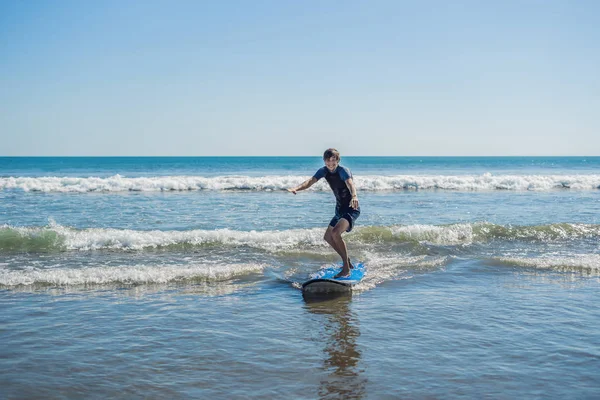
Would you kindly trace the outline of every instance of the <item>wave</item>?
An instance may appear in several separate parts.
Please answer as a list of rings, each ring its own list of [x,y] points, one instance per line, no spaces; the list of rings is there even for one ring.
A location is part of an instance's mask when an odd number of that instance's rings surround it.
[[[6,225],[0,228],[0,251],[52,251],[79,250],[83,251],[107,249],[114,250],[135,250],[169,248],[183,248],[209,246],[248,246],[268,250],[289,250],[301,245],[308,246],[324,246],[323,229],[302,229],[282,231],[237,231],[228,229],[208,230],[173,231],[140,231],[124,229],[98,228],[79,229],[53,224],[47,227],[11,227]]]
[[[586,273],[594,275],[600,274],[600,254],[575,254],[570,256],[547,256],[534,258],[524,257],[502,257],[494,259],[496,261],[506,265],[522,267],[529,267],[539,269],[554,270],[562,272],[571,272]]]
[[[413,278],[416,274],[436,270],[442,268],[450,261],[450,257],[440,256],[405,256],[407,255],[397,256],[383,255],[367,252],[366,254],[368,269],[367,273],[362,281],[353,288],[358,291],[364,291],[372,289],[380,284],[390,280],[401,280]]]
[[[168,191],[198,191],[202,190],[223,191],[282,191],[301,183],[307,177],[289,176],[265,176],[261,177],[239,176],[224,176],[212,177],[190,176],[136,177],[129,178],[118,175],[107,177],[0,177],[0,190],[20,190],[28,192],[74,192],[78,193],[97,192],[123,192],[134,191],[145,192]],[[355,178],[356,186],[363,191],[443,190],[462,191],[488,191],[503,190],[526,191],[545,191],[561,189],[586,190],[600,189],[600,175],[494,175],[487,173],[482,175],[457,175],[453,176],[437,175],[360,176]],[[321,181],[309,189],[319,191],[330,190],[325,182]]]
[[[484,243],[494,240],[514,241],[512,240],[547,242],[553,242],[563,240],[571,240],[600,237],[600,225],[564,223],[528,226],[498,225],[485,222],[468,223],[445,225],[403,225],[387,227],[379,227],[375,226],[357,228],[355,234],[362,242],[424,242],[439,245],[460,245],[476,243]]]
[[[177,264],[141,265],[106,265],[75,268],[71,267],[29,267],[25,269],[8,269],[0,268],[0,287],[17,288],[47,286],[71,287],[78,286],[133,285],[145,285],[179,283],[216,283],[237,280],[235,285],[246,285],[252,281],[242,279],[250,274],[264,274],[272,268],[260,263],[234,264],[210,263],[212,264],[193,264],[185,265]],[[421,256],[383,257],[366,254],[369,271],[365,278],[356,288],[359,291],[369,290],[381,283],[393,279],[408,279],[415,273],[430,271],[444,266],[449,261],[447,257],[438,257]],[[288,277],[283,279],[297,288],[301,288],[301,283],[311,275],[308,271],[299,272],[292,269],[284,272]],[[330,263],[322,267],[330,267]]]
[[[176,231],[141,231],[124,229],[102,228],[79,229],[52,224],[45,227],[14,227],[6,225],[0,226],[0,252],[36,252],[109,250],[184,249],[210,246],[219,247],[246,246],[272,252],[298,251],[304,249],[326,248],[327,244],[323,240],[323,228],[261,231],[239,231],[227,229]],[[600,225],[564,223],[532,226],[505,226],[483,222],[445,225],[407,225],[358,227],[344,238],[353,244],[372,245],[390,243],[427,243],[444,246],[484,243],[496,240],[507,241],[532,241],[541,243],[585,239],[600,239]]]
[[[124,284],[128,285],[141,284],[160,284],[174,282],[215,282],[224,281],[250,274],[261,272],[266,266],[262,264],[224,264],[172,265],[164,264],[160,265],[99,266],[80,268],[58,268],[19,270],[0,269],[0,286],[12,287],[17,286],[45,285],[52,286],[90,285]]]

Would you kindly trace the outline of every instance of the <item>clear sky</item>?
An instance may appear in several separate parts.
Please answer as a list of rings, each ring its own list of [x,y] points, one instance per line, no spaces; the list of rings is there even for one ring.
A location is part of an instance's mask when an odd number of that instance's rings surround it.
[[[558,0],[389,1],[201,0],[154,1],[0,0],[0,155],[84,155],[213,156],[226,155],[320,155],[326,147],[336,147],[345,155],[600,155],[600,1]]]

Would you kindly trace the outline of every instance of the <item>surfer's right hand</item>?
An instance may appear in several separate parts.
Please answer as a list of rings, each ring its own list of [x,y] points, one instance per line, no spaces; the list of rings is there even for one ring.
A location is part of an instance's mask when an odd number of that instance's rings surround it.
[[[288,188],[287,191],[293,193],[295,195],[297,191],[296,190],[295,188]]]

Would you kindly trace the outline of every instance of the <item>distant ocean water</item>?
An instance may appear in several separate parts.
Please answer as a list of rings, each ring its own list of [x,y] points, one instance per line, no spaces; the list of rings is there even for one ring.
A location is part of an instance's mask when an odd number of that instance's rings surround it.
[[[336,203],[325,182],[295,196],[285,190],[311,176],[322,164],[320,157],[213,157],[19,158],[0,157],[0,385],[7,398],[48,397],[134,397],[317,398],[446,398],[594,398],[600,391],[600,157],[343,157],[342,164],[352,170],[363,210],[354,231],[346,236],[351,256],[367,264],[368,274],[352,296],[314,300],[303,298],[299,286],[312,272],[339,260],[322,238]]]

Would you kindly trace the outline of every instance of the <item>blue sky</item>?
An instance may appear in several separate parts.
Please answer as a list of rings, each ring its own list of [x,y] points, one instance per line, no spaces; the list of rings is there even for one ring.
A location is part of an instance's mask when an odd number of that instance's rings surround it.
[[[600,1],[285,1],[19,1],[0,0],[0,156],[28,155],[166,155],[319,155],[327,147],[337,147],[345,155],[600,155]]]

